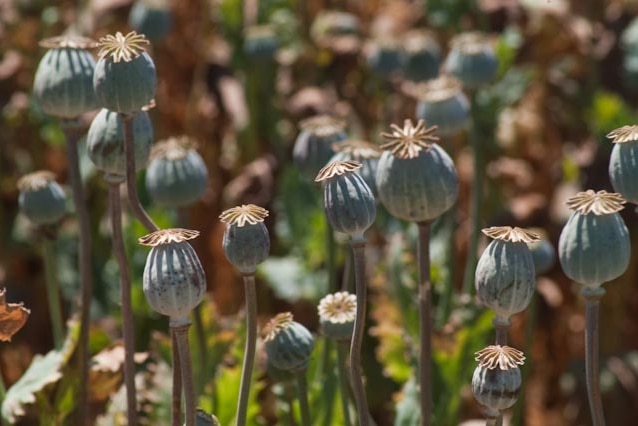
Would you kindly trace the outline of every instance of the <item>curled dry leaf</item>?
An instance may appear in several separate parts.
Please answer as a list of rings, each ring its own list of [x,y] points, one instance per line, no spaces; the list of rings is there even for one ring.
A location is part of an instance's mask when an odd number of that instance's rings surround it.
[[[29,309],[24,308],[22,303],[6,303],[5,297],[6,289],[0,289],[0,341],[10,341],[13,335],[19,331],[24,325],[30,313]]]

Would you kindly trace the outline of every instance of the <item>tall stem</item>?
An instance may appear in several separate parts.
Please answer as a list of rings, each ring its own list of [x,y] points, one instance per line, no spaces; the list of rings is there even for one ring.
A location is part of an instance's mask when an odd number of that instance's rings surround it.
[[[432,332],[432,313],[430,271],[430,255],[429,251],[430,229],[430,221],[418,222],[418,241],[417,252],[418,262],[419,284],[418,302],[419,308],[420,342],[419,374],[420,394],[421,416],[421,424],[425,426],[431,424],[432,408],[431,368],[432,348],[431,338]]]
[[[179,354],[177,337],[174,328],[170,328],[172,351],[172,408],[171,410],[172,426],[182,426],[181,415],[181,400],[183,387],[182,384],[182,379]]]
[[[306,371],[302,370],[296,374],[297,390],[300,408],[301,418],[301,422],[302,426],[309,426],[311,425],[309,404],[308,400],[308,396],[306,375]]]
[[[45,272],[46,279],[45,284],[49,308],[50,317],[52,328],[55,347],[59,350],[62,346],[64,337],[64,326],[61,308],[60,292],[59,283],[57,275],[57,268],[55,244],[55,240],[51,237],[45,236],[42,243],[42,248]]]
[[[176,327],[172,327],[175,333],[179,354],[181,369],[185,403],[185,426],[195,426],[196,414],[196,408],[197,402],[194,389],[194,384],[192,370],[191,356],[188,338],[188,330],[191,324],[187,324]]]
[[[495,345],[506,346],[508,343],[508,332],[511,324],[510,320],[506,318],[503,318],[496,316],[493,321],[493,325],[495,328]]]
[[[118,264],[120,272],[123,338],[124,342],[124,378],[126,390],[127,408],[127,418],[129,426],[137,424],[137,409],[135,383],[135,375],[134,354],[135,350],[134,327],[134,320],[132,308],[131,293],[131,279],[126,256],[122,230],[122,214],[120,194],[120,184],[114,183],[109,183],[110,218],[112,229],[112,242],[113,254]]]
[[[334,237],[334,232],[332,228],[329,224],[326,224],[326,245],[328,277],[328,284],[329,293],[333,293],[337,291],[336,268],[336,245]]]
[[[581,292],[585,299],[585,315],[586,323],[585,334],[586,368],[586,380],[588,396],[593,426],[604,426],[605,422],[603,408],[599,379],[599,310],[600,300],[605,293],[605,291],[602,287],[596,288],[585,287]]]
[[[150,233],[160,229],[153,221],[141,205],[137,193],[134,140],[133,125],[134,114],[119,113],[123,123],[124,131],[124,149],[126,161],[126,184],[129,202],[132,210],[134,214],[137,218]]]
[[[365,390],[363,383],[361,360],[361,351],[365,325],[366,311],[366,293],[367,289],[365,253],[365,240],[363,241],[351,241],[351,245],[354,257],[356,297],[357,301],[356,314],[353,333],[350,350],[350,375],[357,411],[360,426],[368,426],[370,417],[368,405]]]
[[[338,369],[339,379],[341,390],[341,400],[344,422],[344,426],[350,426],[352,425],[350,417],[350,391],[348,383],[347,351],[347,342],[338,341],[337,345]]]
[[[78,351],[78,366],[79,384],[77,405],[79,409],[78,416],[79,424],[89,424],[88,397],[89,336],[90,318],[90,307],[92,296],[92,279],[91,266],[92,262],[91,245],[91,232],[89,212],[85,202],[85,197],[81,179],[78,154],[78,146],[79,130],[76,124],[70,121],[62,123],[66,139],[69,178],[78,222],[79,234],[79,246],[78,263],[80,290],[80,328],[77,347]]]
[[[242,426],[246,425],[247,411],[255,354],[257,335],[257,300],[255,280],[254,275],[244,275],[244,283],[246,302],[246,313],[247,329],[243,364],[237,413],[237,425]]]

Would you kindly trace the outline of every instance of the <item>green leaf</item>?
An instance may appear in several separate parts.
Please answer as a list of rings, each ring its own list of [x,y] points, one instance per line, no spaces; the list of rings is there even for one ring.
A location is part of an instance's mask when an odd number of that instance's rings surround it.
[[[414,378],[410,378],[404,385],[402,391],[402,398],[395,409],[397,414],[395,419],[394,426],[418,426],[420,423],[420,412],[419,395]]]
[[[291,256],[287,257],[275,258],[271,257],[261,264],[259,271],[262,276],[269,284],[277,297],[293,303],[301,299],[317,300],[327,292],[327,276],[325,271],[318,271],[314,272],[308,271],[302,263],[299,258]]]

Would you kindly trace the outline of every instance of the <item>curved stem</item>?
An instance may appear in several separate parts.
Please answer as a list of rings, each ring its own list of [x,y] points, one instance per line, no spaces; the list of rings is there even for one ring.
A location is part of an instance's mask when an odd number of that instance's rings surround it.
[[[129,203],[134,214],[137,218],[150,233],[160,229],[153,221],[141,205],[137,193],[134,141],[133,124],[134,114],[119,113],[123,123],[124,131],[124,149],[126,161],[126,184]]]
[[[89,424],[88,397],[89,340],[90,314],[90,308],[92,296],[92,279],[91,266],[92,262],[91,245],[91,232],[89,212],[85,202],[85,197],[80,172],[78,152],[78,146],[79,130],[72,121],[62,123],[66,139],[69,178],[72,190],[72,194],[78,222],[79,234],[79,244],[78,263],[80,290],[80,328],[77,347],[78,351],[78,368],[79,382],[77,406],[79,410],[78,414],[79,424]]]
[[[179,354],[181,369],[185,403],[185,426],[195,426],[196,414],[196,407],[197,403],[194,388],[190,350],[188,338],[188,331],[190,324],[174,327],[173,328],[176,338]]]
[[[177,337],[173,328],[170,328],[172,351],[172,408],[171,410],[172,426],[182,426],[181,415],[181,400],[183,387],[182,384],[182,379]]]
[[[600,300],[604,293],[603,287],[596,289],[583,288],[582,293],[585,298],[585,314],[586,324],[585,333],[586,367],[586,380],[588,396],[593,426],[604,426],[605,422],[603,408],[599,379],[599,310]]]
[[[431,425],[432,407],[431,359],[432,345],[431,341],[432,329],[432,319],[430,269],[430,256],[429,251],[430,229],[430,222],[418,222],[418,244],[417,249],[419,280],[419,292],[418,296],[419,312],[420,338],[419,378],[420,390],[421,425]]]
[[[361,362],[361,351],[364,332],[366,313],[366,280],[365,241],[351,241],[351,245],[354,257],[356,298],[357,299],[356,316],[350,350],[350,375],[357,411],[360,426],[368,426],[370,415],[363,382]]]
[[[112,242],[113,254],[118,264],[120,272],[123,338],[124,342],[124,378],[126,390],[127,408],[127,418],[129,426],[137,424],[137,409],[135,383],[135,375],[134,354],[135,350],[134,329],[134,320],[132,308],[131,293],[131,279],[126,256],[124,242],[122,232],[122,222],[121,218],[122,214],[120,194],[120,184],[109,183],[110,218],[112,229]]]
[[[237,426],[246,426],[248,403],[254,362],[257,336],[257,300],[255,280],[254,275],[244,275],[244,283],[246,302],[246,314],[247,328],[244,357],[237,413]]]
[[[57,350],[62,347],[64,339],[64,324],[61,309],[60,291],[57,273],[57,264],[55,256],[56,252],[55,247],[55,240],[45,236],[42,243],[42,248],[45,272],[45,285],[47,293],[47,297],[55,347]]]
[[[352,253],[348,251],[345,252],[345,257],[343,275],[342,282],[341,291],[345,291],[351,293],[354,291],[353,286],[353,282],[351,278],[353,258],[352,257]]]
[[[347,349],[348,351],[347,343],[341,342],[337,342],[338,371],[341,390],[341,400],[344,422],[344,426],[350,426],[352,425],[350,417],[350,390],[348,384],[348,382]]]
[[[308,396],[306,375],[306,371],[302,370],[296,374],[296,379],[298,396],[300,408],[301,418],[301,422],[302,426],[311,426],[309,403],[308,402]]]

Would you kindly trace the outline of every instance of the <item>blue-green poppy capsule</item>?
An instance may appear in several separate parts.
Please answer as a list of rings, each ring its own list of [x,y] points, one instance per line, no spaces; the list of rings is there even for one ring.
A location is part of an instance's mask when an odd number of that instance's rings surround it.
[[[423,82],[438,77],[441,59],[441,50],[439,45],[433,35],[429,31],[419,30],[412,30],[407,33],[404,38],[403,43],[406,54],[406,62],[404,72],[406,80],[417,82]]]
[[[607,137],[611,139],[614,144],[610,157],[609,164],[609,173],[611,182],[615,191],[621,194],[624,199],[634,204],[638,204],[638,125],[632,125],[630,126],[624,126],[609,133]]]
[[[542,239],[538,241],[528,244],[532,257],[536,274],[537,276],[549,272],[554,266],[556,262],[556,251],[551,242],[545,239]]]
[[[357,171],[368,185],[376,197],[377,192],[376,185],[376,174],[382,151],[380,147],[369,142],[355,139],[348,139],[340,143],[333,144],[332,148],[335,153],[329,162],[340,161],[355,161],[360,163],[364,166],[360,168]]]
[[[360,49],[361,42],[360,38],[361,24],[359,19],[356,15],[346,12],[334,10],[325,10],[318,13],[310,28],[310,36],[314,43],[318,46],[329,50],[336,54],[352,54]]]
[[[221,221],[226,224],[222,245],[226,256],[230,263],[243,274],[254,274],[258,264],[262,262],[268,257],[270,249],[270,237],[263,220],[269,215],[268,210],[252,204],[236,207],[226,210],[219,216]]]
[[[342,142],[347,139],[347,135],[345,131],[345,122],[330,116],[324,115],[319,115],[303,120],[300,124],[301,131],[297,137],[294,145],[292,154],[294,163],[302,175],[309,179],[314,179],[321,168],[325,166],[334,154],[332,147],[333,144]]]
[[[264,344],[265,350],[268,356],[268,360],[274,367],[284,370],[295,372],[300,372],[306,369],[311,355],[314,348],[314,339],[309,330],[302,325],[294,321],[291,313],[287,312],[278,314],[268,322],[263,331],[264,337]]]
[[[417,95],[418,99],[416,110],[416,117],[424,120],[430,124],[438,126],[438,134],[442,136],[453,136],[465,129],[469,122],[470,112],[470,105],[469,101],[463,92],[460,82],[454,78],[448,75],[443,75],[429,81],[422,86]]]
[[[517,399],[522,383],[522,378],[519,366],[524,363],[525,358],[522,352],[507,346],[494,346],[486,347],[476,353],[479,364],[474,371],[472,379],[472,390],[476,400],[484,407],[487,417],[492,418],[500,416],[501,412],[513,406]]]
[[[53,173],[46,171],[38,171],[26,175],[19,179],[17,185],[20,192],[18,200],[20,210],[30,221],[36,225],[47,225],[56,223],[66,215],[66,195],[60,185],[56,182]]]
[[[478,32],[462,33],[451,40],[451,49],[443,65],[443,69],[454,76],[462,82],[463,86],[469,89],[475,89],[490,83],[495,77],[498,70],[498,59],[491,41],[486,35]]]
[[[130,26],[139,34],[144,34],[146,38],[152,42],[156,42],[166,37],[172,26],[172,15],[169,2],[166,0],[137,0],[131,8],[128,20]]]
[[[333,340],[345,342],[350,342],[353,332],[356,313],[356,295],[345,292],[338,292],[326,296],[320,300],[318,307],[318,313],[321,326],[324,335]]]
[[[405,53],[399,40],[390,38],[375,40],[369,43],[364,50],[367,65],[372,72],[384,78],[389,78],[402,72],[405,66],[407,58]]]
[[[245,28],[243,48],[247,57],[254,60],[274,60],[279,46],[279,39],[274,29],[271,25],[258,25]]]

